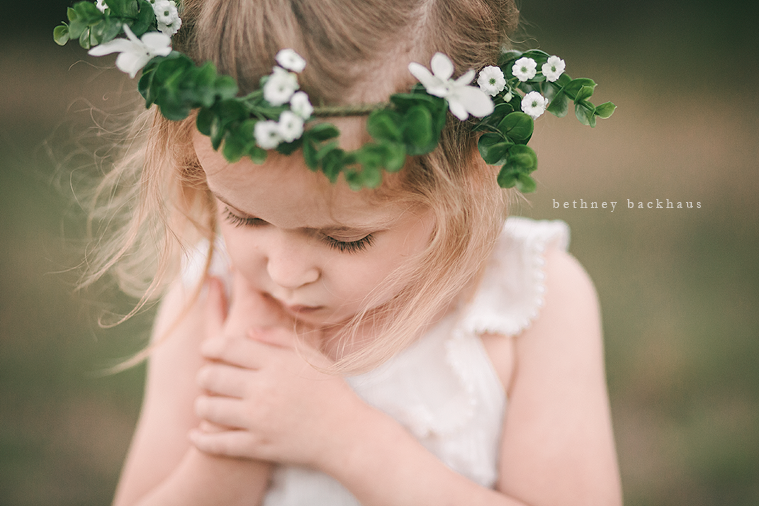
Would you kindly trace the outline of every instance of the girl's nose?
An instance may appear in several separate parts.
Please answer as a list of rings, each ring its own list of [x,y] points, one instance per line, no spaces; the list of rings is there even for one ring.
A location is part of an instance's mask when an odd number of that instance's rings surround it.
[[[314,282],[320,278],[320,271],[313,261],[306,248],[300,249],[291,241],[279,241],[278,247],[271,248],[267,260],[267,271],[270,279],[280,287],[288,289],[295,289]]]

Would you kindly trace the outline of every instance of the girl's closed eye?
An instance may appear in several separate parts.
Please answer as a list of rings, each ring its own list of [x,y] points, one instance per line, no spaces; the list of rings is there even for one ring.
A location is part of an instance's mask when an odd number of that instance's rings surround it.
[[[359,239],[352,241],[343,241],[327,235],[322,235],[322,240],[331,248],[341,252],[352,253],[363,251],[374,244],[374,238],[373,234],[369,234]],[[258,227],[266,225],[268,223],[260,218],[250,217],[242,217],[235,214],[228,207],[224,207],[224,218],[235,227]]]
[[[245,226],[252,227],[256,227],[264,225],[268,223],[258,218],[252,217],[242,217],[235,214],[226,206],[224,209],[224,214],[225,220],[232,224],[233,226],[238,227]]]
[[[372,245],[374,241],[374,236],[371,234],[355,241],[341,241],[329,236],[324,236],[325,240],[330,247],[341,252],[353,253],[363,251]]]

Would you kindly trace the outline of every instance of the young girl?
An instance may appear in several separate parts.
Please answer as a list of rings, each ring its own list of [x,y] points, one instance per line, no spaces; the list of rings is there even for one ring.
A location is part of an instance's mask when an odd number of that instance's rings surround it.
[[[115,498],[115,505],[490,505],[613,505],[622,503],[604,376],[600,322],[595,291],[585,272],[567,252],[568,230],[563,223],[506,218],[507,197],[495,181],[500,172],[477,154],[478,133],[461,116],[487,116],[466,82],[449,80],[448,58],[457,72],[495,66],[518,17],[509,0],[375,0],[360,2],[333,0],[185,0],[180,19],[156,15],[162,32],[177,31],[171,45],[199,64],[211,60],[222,75],[232,76],[243,94],[257,90],[274,65],[297,67],[299,85],[312,103],[327,107],[388,102],[389,95],[410,90],[421,79],[430,97],[441,82],[450,108],[435,148],[426,154],[406,157],[401,170],[385,174],[379,187],[356,190],[348,172],[333,178],[311,170],[306,146],[289,154],[269,149],[264,164],[245,157],[231,164],[200,131],[204,113],[174,122],[169,106],[153,107],[136,127],[140,145],[107,178],[119,191],[105,192],[112,206],[133,209],[133,215],[96,264],[94,278],[116,265],[125,287],[151,268],[149,294],[167,286],[155,325],[143,408]],[[340,129],[339,148],[355,151],[369,142],[366,116],[328,117]],[[129,30],[130,44],[140,44],[148,58],[161,54],[157,34],[139,39]],[[120,56],[117,65],[135,75],[138,61]],[[97,8],[116,12],[124,2],[104,0]],[[142,79],[139,88],[150,97],[150,80]],[[542,106],[540,101],[521,106],[526,113]],[[410,65],[431,62],[433,73]],[[269,147],[256,130],[259,148]]]

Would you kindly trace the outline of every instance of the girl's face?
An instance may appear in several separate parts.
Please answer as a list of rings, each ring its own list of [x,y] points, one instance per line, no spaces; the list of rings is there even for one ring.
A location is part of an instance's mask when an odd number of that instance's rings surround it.
[[[342,323],[362,309],[364,300],[396,269],[428,245],[434,225],[433,212],[394,202],[369,202],[363,192],[353,192],[343,182],[331,186],[322,174],[310,172],[299,155],[283,156],[271,151],[265,164],[257,165],[246,159],[231,165],[211,147],[209,139],[196,132],[194,140],[196,152],[206,174],[208,186],[217,200],[219,223],[233,267],[256,290],[280,303],[285,311],[306,324],[318,327]],[[378,305],[391,299],[396,293],[386,289],[373,301]]]

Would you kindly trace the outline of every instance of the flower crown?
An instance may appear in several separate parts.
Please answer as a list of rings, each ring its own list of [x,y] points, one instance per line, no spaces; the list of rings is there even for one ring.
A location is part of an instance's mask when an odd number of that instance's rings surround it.
[[[575,115],[581,123],[594,127],[597,117],[609,118],[617,107],[609,101],[596,107],[589,100],[596,85],[590,78],[572,79],[564,72],[565,61],[539,50],[503,52],[497,65],[483,68],[477,78],[477,87],[470,85],[475,77],[474,69],[453,80],[454,67],[447,56],[439,52],[431,59],[431,71],[417,63],[409,63],[409,72],[420,81],[407,93],[391,94],[389,102],[348,106],[312,106],[307,93],[299,91],[298,75],[307,64],[292,48],[279,51],[271,74],[262,78],[259,89],[239,98],[237,85],[232,77],[220,75],[211,61],[198,66],[188,57],[171,49],[171,37],[181,28],[180,7],[173,0],[101,0],[78,2],[68,9],[68,22],[54,28],[54,39],[60,46],[75,38],[93,57],[119,52],[115,65],[133,78],[142,69],[138,88],[148,107],[156,103],[163,117],[176,121],[184,119],[197,108],[197,130],[210,137],[214,150],[220,149],[226,160],[233,163],[246,156],[256,163],[263,163],[270,148],[287,156],[300,148],[309,169],[321,171],[334,183],[341,173],[352,189],[379,186],[383,171],[394,172],[402,168],[408,155],[424,155],[436,148],[449,111],[462,122],[474,115],[473,131],[482,132],[477,149],[487,164],[502,166],[496,180],[501,188],[515,187],[523,193],[533,192],[537,185],[530,175],[537,167],[537,155],[527,144],[533,134],[534,120],[547,111],[561,118],[567,114],[570,100],[574,102]],[[339,130],[332,124],[322,122],[307,124],[315,118],[368,115],[367,128],[372,140],[357,150],[347,151],[338,146]]]

